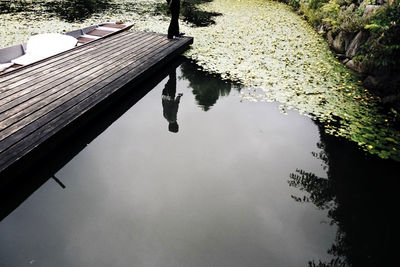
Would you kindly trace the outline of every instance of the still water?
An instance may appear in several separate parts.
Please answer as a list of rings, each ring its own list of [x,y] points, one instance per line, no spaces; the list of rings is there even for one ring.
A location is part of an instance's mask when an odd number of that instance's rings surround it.
[[[132,101],[135,88],[119,103],[126,108],[95,138],[71,157],[41,186],[20,205],[0,221],[0,266],[286,266],[304,266],[333,261],[355,265],[362,263],[372,264],[387,257],[381,253],[383,243],[379,241],[389,225],[393,231],[395,226],[387,217],[392,215],[390,184],[394,166],[391,162],[371,158],[346,142],[324,134],[314,121],[293,111],[283,114],[278,110],[279,103],[257,103],[240,100],[240,86],[230,84],[198,70],[195,64],[182,60],[178,66],[169,66],[154,88],[138,101]],[[374,182],[375,178],[386,178],[384,185]],[[379,235],[365,230],[374,228],[379,230]],[[112,113],[119,107],[112,107],[106,113]],[[368,168],[368,162],[374,162],[373,168]],[[386,191],[384,199],[378,193]],[[375,213],[379,213],[379,220],[374,219]],[[376,192],[373,201],[370,192]],[[57,179],[66,187],[61,187]]]

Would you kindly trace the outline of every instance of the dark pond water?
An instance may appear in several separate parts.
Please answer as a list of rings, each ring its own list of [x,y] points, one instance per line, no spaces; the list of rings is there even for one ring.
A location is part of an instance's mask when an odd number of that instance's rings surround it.
[[[35,168],[27,170],[23,181],[38,179],[44,181],[42,186],[23,182],[1,199],[0,244],[0,266],[286,266],[376,266],[392,259],[389,249],[394,243],[396,200],[395,195],[395,163],[372,158],[345,141],[323,134],[317,124],[308,118],[289,110],[288,115],[280,114],[277,103],[257,103],[242,101],[239,95],[240,88],[197,70],[197,66],[185,61],[178,66],[170,66],[150,85],[133,88],[130,93],[91,122],[84,130]],[[29,196],[25,201],[18,200],[17,194]]]

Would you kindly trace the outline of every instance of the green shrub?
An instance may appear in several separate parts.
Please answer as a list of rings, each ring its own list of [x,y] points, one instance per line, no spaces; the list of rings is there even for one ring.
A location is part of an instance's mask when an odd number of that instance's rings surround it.
[[[376,14],[372,16],[371,23],[366,25],[365,28],[371,32],[371,37],[368,42],[364,47],[365,63],[372,67],[377,66],[392,70],[398,70],[400,66],[400,0],[395,0],[393,4],[386,4],[377,10]]]
[[[318,10],[314,10],[309,8],[307,4],[301,3],[300,4],[299,12],[304,16],[306,20],[308,20],[311,25],[316,26],[320,25],[322,22],[323,17],[322,12],[321,12]]]
[[[362,16],[366,6],[370,4],[375,4],[375,0],[369,0],[363,1],[360,5],[357,0],[278,0],[296,8],[311,25],[316,26],[323,24],[326,30],[332,30],[333,32],[342,31],[349,33],[356,33],[363,30],[368,30],[370,33],[370,37],[367,42],[362,48],[361,53],[355,60],[363,64],[364,69],[372,69],[400,70],[400,0],[393,0],[391,4],[387,3],[377,9],[376,13],[368,16]]]
[[[360,31],[364,29],[366,24],[367,25],[370,21],[370,17],[364,17],[359,15],[355,12],[344,10],[346,11],[341,11],[339,15],[339,20],[341,21],[340,28],[342,30],[349,33],[355,33]]]
[[[329,2],[324,4],[321,8],[322,13],[323,17],[324,17],[322,21],[328,24],[333,31],[337,31],[341,22],[339,18],[340,6],[337,2],[336,0],[330,0]]]
[[[309,0],[308,5],[308,7],[314,10],[316,10],[320,8],[330,0]]]
[[[299,9],[300,5],[300,1],[298,0],[288,0],[288,4],[296,9]]]
[[[375,0],[366,0],[362,1],[357,11],[358,15],[363,15],[363,13],[367,5],[370,5],[375,4]]]
[[[296,10],[300,8],[300,1],[302,0],[278,0],[276,1],[281,2],[293,7],[295,10],[296,8]]]

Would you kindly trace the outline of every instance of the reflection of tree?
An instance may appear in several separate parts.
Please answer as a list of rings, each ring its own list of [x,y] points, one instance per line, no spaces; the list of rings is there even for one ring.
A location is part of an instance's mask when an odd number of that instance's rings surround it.
[[[211,24],[215,24],[213,17],[222,15],[221,14],[221,13],[207,11],[197,8],[197,5],[207,2],[211,2],[213,0],[187,0],[182,2],[182,9],[181,13],[184,18],[185,21],[192,23],[197,26],[208,26]]]
[[[310,172],[306,172],[302,170],[296,169],[297,174],[291,174],[289,178],[293,179],[288,182],[290,186],[295,187],[303,191],[309,192],[310,195],[301,197],[293,196],[291,197],[298,202],[311,202],[321,209],[325,209],[331,207],[332,202],[334,197],[332,193],[331,183],[329,179],[319,177],[314,174]]]
[[[83,20],[91,16],[93,13],[102,11],[110,7],[110,0],[69,0],[67,1],[63,1],[59,3],[54,4],[54,2],[50,2],[48,5],[49,10],[55,12],[60,18],[70,22]]]
[[[210,25],[215,24],[214,17],[222,15],[221,13],[207,11],[197,7],[198,5],[209,2],[212,2],[212,0],[185,0],[181,2],[181,10],[180,14],[182,19],[187,22],[191,23],[195,26],[200,27],[205,27]],[[167,15],[168,10],[166,1],[161,1],[156,4],[153,12],[155,16],[161,14]]]
[[[216,103],[220,96],[225,96],[229,95],[231,91],[232,85],[223,81],[219,78],[213,76],[204,72],[199,71],[197,65],[186,62],[181,65],[182,74],[182,78],[188,80],[193,93],[198,104],[204,111],[207,111]],[[238,90],[241,89],[237,86]]]
[[[18,1],[4,0],[6,1],[1,0],[0,3],[0,14],[7,13],[14,13],[29,10],[31,10],[31,5],[28,3],[24,1]]]
[[[338,225],[338,231],[335,242],[327,252],[335,257],[329,262],[309,262],[309,266],[392,266],[388,264],[394,260],[394,255],[390,253],[390,249],[396,245],[394,236],[398,233],[398,227],[395,223],[395,214],[397,210],[396,188],[394,184],[396,180],[396,174],[398,167],[395,162],[372,157],[364,154],[353,145],[347,142],[325,134],[321,130],[321,142],[318,146],[322,149],[319,154],[314,153],[327,167],[327,178],[321,178],[313,173],[302,170],[298,170],[290,175],[289,185],[308,193],[304,196],[292,196],[296,201],[312,203],[322,209],[328,209],[328,217],[332,219],[331,223]]]
[[[63,0],[49,1],[45,0],[29,1],[11,1],[0,1],[0,14],[5,13],[31,12],[37,16],[51,16],[55,15],[64,20],[69,22],[78,21],[86,19],[96,12],[100,12],[111,7],[112,5],[112,0]]]

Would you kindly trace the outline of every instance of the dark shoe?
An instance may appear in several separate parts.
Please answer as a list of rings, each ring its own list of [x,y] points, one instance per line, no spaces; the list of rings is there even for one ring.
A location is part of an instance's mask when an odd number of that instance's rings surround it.
[[[184,32],[180,32],[179,35],[180,36],[182,36],[186,34]]]

